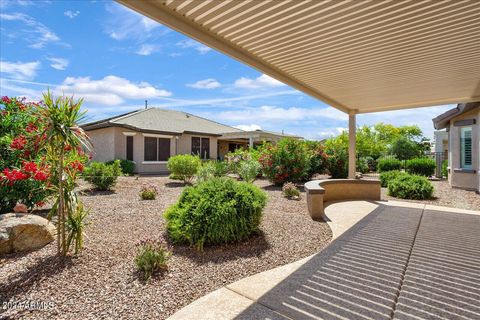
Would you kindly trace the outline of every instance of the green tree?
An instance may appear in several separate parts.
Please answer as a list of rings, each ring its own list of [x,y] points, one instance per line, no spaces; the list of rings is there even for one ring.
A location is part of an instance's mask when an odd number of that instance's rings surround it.
[[[419,155],[419,145],[413,141],[408,139],[407,137],[402,136],[393,141],[393,142],[390,148],[390,152],[396,156],[399,160],[407,160]]]

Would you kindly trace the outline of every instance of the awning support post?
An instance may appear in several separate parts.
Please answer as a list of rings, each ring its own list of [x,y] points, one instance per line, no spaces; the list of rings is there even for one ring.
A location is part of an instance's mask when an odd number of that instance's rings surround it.
[[[354,111],[349,112],[349,146],[348,150],[349,154],[348,169],[348,178],[351,179],[355,179],[356,173],[356,115]]]
[[[251,150],[254,146],[254,143],[253,136],[250,136],[249,139],[249,147]]]

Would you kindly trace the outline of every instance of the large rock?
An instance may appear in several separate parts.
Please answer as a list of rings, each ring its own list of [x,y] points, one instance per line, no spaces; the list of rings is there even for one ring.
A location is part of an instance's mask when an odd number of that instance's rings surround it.
[[[7,214],[0,215],[0,254],[29,251],[41,248],[55,239],[56,230],[54,225],[44,218],[33,214],[15,213],[9,213]]]

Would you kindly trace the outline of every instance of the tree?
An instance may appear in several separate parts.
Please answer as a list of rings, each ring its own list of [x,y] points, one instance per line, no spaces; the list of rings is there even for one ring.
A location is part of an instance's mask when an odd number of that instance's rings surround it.
[[[408,139],[407,137],[402,136],[398,138],[392,143],[392,144],[390,148],[390,152],[396,156],[399,160],[407,160],[412,158],[418,155],[419,153],[419,145],[413,141]]]

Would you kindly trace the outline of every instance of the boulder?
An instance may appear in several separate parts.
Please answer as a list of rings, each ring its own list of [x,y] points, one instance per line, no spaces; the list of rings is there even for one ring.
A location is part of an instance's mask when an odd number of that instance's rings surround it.
[[[55,239],[56,230],[55,226],[46,219],[37,215],[20,213],[8,213],[6,214],[0,215],[0,254],[29,251],[41,248]]]

